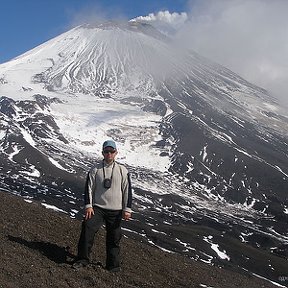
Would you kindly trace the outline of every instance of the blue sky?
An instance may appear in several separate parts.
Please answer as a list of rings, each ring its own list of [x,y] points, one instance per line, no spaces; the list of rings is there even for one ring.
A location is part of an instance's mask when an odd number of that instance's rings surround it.
[[[93,13],[106,18],[121,18],[130,19],[139,16],[145,16],[151,13],[156,13],[160,11],[168,10],[171,12],[182,12],[188,9],[189,0],[93,0],[9,0],[1,2],[0,33],[0,63],[7,61],[68,30],[78,22],[81,21],[81,15],[87,14],[91,17]]]

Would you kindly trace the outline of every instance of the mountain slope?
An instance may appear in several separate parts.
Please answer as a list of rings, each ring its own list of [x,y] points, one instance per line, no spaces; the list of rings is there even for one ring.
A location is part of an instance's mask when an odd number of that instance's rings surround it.
[[[266,91],[246,81],[231,71],[191,51],[183,51],[151,26],[135,22],[123,23],[110,23],[79,26],[0,66],[0,85],[1,187],[7,191],[41,200],[58,208],[73,217],[81,217],[82,194],[86,171],[96,162],[101,160],[100,144],[108,138],[113,138],[119,146],[119,161],[127,165],[132,175],[135,203],[135,219],[125,227],[127,234],[172,251],[176,251],[197,260],[224,266],[239,266],[277,281],[282,270],[278,262],[287,261],[288,221],[287,177],[288,173],[288,124],[287,111]],[[259,249],[257,267],[249,250],[250,246]],[[239,254],[239,246],[247,252]],[[198,225],[204,228],[197,232]]]
[[[64,216],[60,213],[45,209],[38,202],[27,203],[17,197],[0,191],[1,215],[0,219],[1,235],[1,245],[0,282],[3,287],[11,288],[18,287],[29,288],[36,287],[46,287],[50,286],[62,288],[67,287],[73,287],[77,288],[90,286],[97,287],[200,287],[230,287],[275,287],[273,284],[253,276],[225,270],[193,261],[179,255],[171,254],[124,237],[122,241],[122,271],[116,274],[107,272],[96,263],[105,260],[104,234],[102,230],[97,238],[97,245],[93,250],[93,262],[88,268],[75,271],[70,265],[73,258],[71,253],[75,252],[80,226],[80,222]],[[65,250],[66,246],[70,246],[70,253]],[[12,214],[11,211],[18,211]]]

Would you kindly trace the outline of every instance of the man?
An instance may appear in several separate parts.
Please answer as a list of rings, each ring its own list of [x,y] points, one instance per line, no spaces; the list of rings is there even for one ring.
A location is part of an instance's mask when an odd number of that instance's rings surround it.
[[[81,232],[78,244],[78,260],[72,265],[75,269],[89,265],[89,257],[93,244],[95,235],[104,222],[106,227],[106,268],[108,271],[117,272],[120,270],[120,261],[119,257],[121,233],[121,219],[129,220],[131,216],[132,193],[131,188],[131,183],[129,174],[126,168],[115,161],[117,150],[115,142],[111,140],[107,140],[103,144],[102,154],[104,158],[102,162],[93,167],[88,173],[85,188],[85,219],[83,220]]]

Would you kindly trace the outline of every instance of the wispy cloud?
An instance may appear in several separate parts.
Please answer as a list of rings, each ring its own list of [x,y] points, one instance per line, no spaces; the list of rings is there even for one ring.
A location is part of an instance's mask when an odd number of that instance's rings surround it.
[[[69,28],[88,23],[91,24],[95,24],[102,23],[106,21],[129,21],[119,6],[112,5],[108,6],[104,6],[101,2],[94,2],[82,6],[80,10],[67,10],[66,13],[70,19]]]
[[[179,31],[176,37],[177,41],[187,48],[192,48],[201,54],[222,64],[245,78],[249,81],[265,88],[269,90],[280,99],[288,103],[288,19],[287,15],[288,7],[288,0],[206,0],[195,0],[191,2],[191,10],[188,14],[189,19]]]
[[[282,101],[288,104],[288,19],[287,15],[288,7],[288,1],[283,0],[190,0],[190,6],[191,8],[189,12],[177,13],[166,11],[161,11],[155,14],[151,14],[136,18],[136,20],[144,21],[153,25],[161,31],[167,34],[173,35],[177,45],[183,48],[193,49],[200,54],[209,58],[225,66],[251,82],[267,89]]]

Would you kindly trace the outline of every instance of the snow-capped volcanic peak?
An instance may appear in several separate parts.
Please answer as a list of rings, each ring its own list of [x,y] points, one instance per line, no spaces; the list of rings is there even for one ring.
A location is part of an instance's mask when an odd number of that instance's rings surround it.
[[[25,91],[33,89],[34,93],[40,93],[39,89],[44,88],[50,91],[80,92],[99,96],[112,95],[116,92],[131,93],[131,94],[147,92],[149,94],[154,85],[152,77],[167,69],[167,60],[172,59],[167,55],[170,51],[161,34],[148,25],[132,22],[123,24],[108,23],[96,26],[84,25],[77,27],[55,38],[9,62],[1,66],[2,81],[8,84],[7,88],[11,85]]]

